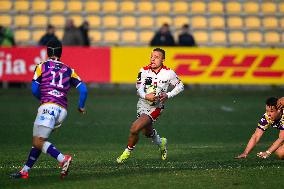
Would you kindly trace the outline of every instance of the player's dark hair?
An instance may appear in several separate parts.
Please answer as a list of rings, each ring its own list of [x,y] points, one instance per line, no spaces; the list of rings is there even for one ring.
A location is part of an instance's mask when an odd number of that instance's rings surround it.
[[[276,106],[277,104],[278,98],[274,97],[270,97],[266,99],[266,105],[269,106]]]
[[[50,40],[47,44],[47,51],[48,57],[52,57],[54,56],[60,58],[62,53],[62,44],[59,40],[54,39]]]
[[[155,48],[154,50],[153,48],[153,51],[157,51],[162,53],[164,60],[165,58],[165,51],[163,49],[159,48]]]

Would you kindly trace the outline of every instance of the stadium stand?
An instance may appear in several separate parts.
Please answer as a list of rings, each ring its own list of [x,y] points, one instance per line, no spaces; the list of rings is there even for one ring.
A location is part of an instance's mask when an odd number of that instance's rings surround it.
[[[150,0],[123,0],[119,1],[111,0],[106,1],[102,0],[49,0],[45,1],[39,0],[0,0],[0,24],[4,26],[9,27],[16,33],[22,33],[31,32],[20,39],[17,44],[22,45],[32,45],[37,44],[37,35],[41,30],[45,31],[46,25],[51,24],[56,27],[56,32],[63,32],[66,19],[74,19],[75,25],[78,26],[86,19],[90,25],[90,35],[94,37],[93,45],[99,45],[114,44],[123,46],[128,45],[144,46],[149,44],[149,41],[157,29],[166,22],[170,25],[171,31],[175,34],[179,32],[182,24],[189,24],[192,32],[199,46],[225,46],[229,47],[238,46],[242,46],[249,47],[258,45],[262,47],[270,47],[272,43],[276,47],[283,47],[284,9],[284,1],[256,0],[235,0],[222,1],[212,0]],[[108,35],[115,33],[115,35],[108,40]],[[256,32],[256,36],[252,36]]]

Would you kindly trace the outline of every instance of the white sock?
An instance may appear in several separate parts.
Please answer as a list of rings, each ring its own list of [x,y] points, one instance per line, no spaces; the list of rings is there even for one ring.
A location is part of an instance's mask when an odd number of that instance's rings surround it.
[[[42,152],[46,154],[47,152],[47,150],[51,144],[51,143],[47,141],[45,142],[44,143],[42,148]]]
[[[24,172],[28,172],[30,169],[31,168],[26,165],[25,164],[21,171]]]
[[[60,153],[57,158],[57,160],[61,163],[64,161],[65,157],[64,155]]]
[[[153,133],[152,138],[153,143],[157,144],[159,146],[162,144],[161,137],[160,137],[155,129],[153,129]]]

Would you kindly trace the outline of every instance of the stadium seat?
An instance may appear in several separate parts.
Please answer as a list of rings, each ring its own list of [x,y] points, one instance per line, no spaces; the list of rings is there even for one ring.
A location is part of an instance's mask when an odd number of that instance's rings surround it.
[[[282,17],[279,21],[280,28],[284,28],[284,17]]]
[[[99,43],[102,39],[102,36],[100,31],[94,30],[90,30],[89,32],[89,36],[91,40],[91,41],[95,43],[96,46],[98,41]]]
[[[231,45],[235,45],[233,44],[239,45],[243,45],[245,41],[245,37],[243,32],[241,31],[232,31],[234,32],[230,32],[229,35],[229,41]]]
[[[18,0],[14,2],[14,10],[18,12],[28,12],[30,8],[29,1],[23,0]]]
[[[12,17],[8,14],[1,14],[0,17],[0,25],[1,25],[5,27],[10,27],[12,24]]]
[[[174,14],[187,13],[189,12],[189,4],[187,2],[181,1],[174,1],[172,7],[173,5],[173,12]]]
[[[194,16],[196,17],[192,17],[191,21],[191,25],[193,29],[200,29],[204,28],[203,29],[207,28],[207,21],[206,17],[200,16]]]
[[[220,16],[213,16],[209,18],[209,27],[214,29],[218,29],[223,28],[225,27],[224,18]]]
[[[1,4],[0,8],[0,12],[7,12],[11,10],[12,8],[12,1],[8,0],[0,0],[0,6]]]
[[[131,1],[122,1],[120,4],[120,11],[123,13],[133,13],[135,12],[135,8],[136,8],[135,2]]]
[[[193,34],[194,37],[196,41],[197,45],[207,44],[209,43],[209,39],[208,34],[206,31],[195,31]]]
[[[82,22],[83,24],[83,19],[82,15],[78,14],[74,14],[72,15],[71,15],[67,18],[71,18],[74,22],[74,25],[77,27],[81,26]]]
[[[202,1],[193,1],[191,4],[191,10],[190,12],[194,14],[200,14],[204,13],[203,14],[207,12],[206,7],[206,3]]]
[[[118,2],[113,0],[109,0],[111,1],[103,1],[102,4],[102,11],[105,13],[117,13],[118,11]]]
[[[41,38],[45,33],[47,31],[43,30],[33,30],[32,33],[32,40],[35,44],[39,44],[38,43]]]
[[[39,27],[43,27],[46,28],[48,24],[48,17],[47,19],[46,15],[35,15],[31,17],[31,24],[33,28]]]
[[[243,5],[243,9],[244,13],[249,14],[258,14],[259,12],[259,7],[258,2],[248,1],[249,2],[244,2]]]
[[[247,36],[246,39],[246,40],[248,44],[258,44],[262,43],[262,33],[258,31],[251,31],[249,32],[248,32],[246,36]]]
[[[133,44],[137,42],[137,32],[135,31],[123,31],[121,35],[121,39],[122,43],[129,43],[127,44],[131,43]]]
[[[152,2],[144,1],[139,1],[138,3],[137,1],[137,6],[138,12],[143,13],[141,14],[146,13],[152,13],[153,11],[153,6]]]
[[[227,22],[228,27],[231,29],[239,29],[243,28],[243,19],[241,17],[237,16],[230,16],[232,17],[228,17]]]
[[[104,16],[102,21],[103,25],[103,27],[108,28],[117,28],[119,24],[118,23],[118,17],[116,16],[112,16],[108,15],[110,16]]]
[[[156,26],[160,27],[161,26],[165,23],[168,23],[171,27],[172,23],[172,18],[168,16],[159,16],[157,17],[156,18]]]
[[[224,44],[222,45],[226,44],[227,40],[226,42],[226,33],[222,31],[213,31],[211,34],[211,43],[213,43],[213,45],[218,44]]]
[[[30,18],[29,16],[24,14],[25,15],[18,15],[14,16],[14,26],[17,27],[28,27],[30,23]]]
[[[88,15],[86,18],[87,22],[88,21],[90,29],[91,28],[99,28],[101,25],[101,18],[100,16]]]
[[[231,2],[227,2],[226,5],[226,11],[230,14],[240,14],[242,9],[241,8],[241,3],[239,2],[233,1],[229,1]]]
[[[271,31],[273,32],[265,32],[264,35],[264,42],[271,45],[271,44],[275,44],[276,45],[281,43],[280,40],[281,40],[279,34],[280,33],[275,32]]]
[[[277,12],[277,8],[276,6],[277,4],[273,2],[262,2],[261,5],[261,10],[263,14],[275,14]]]
[[[120,39],[119,36],[119,32],[118,32],[114,30],[109,30],[111,31],[106,31],[102,34],[104,34],[104,38],[103,39],[105,43],[117,44],[118,43]]]
[[[58,29],[60,30],[56,30],[55,35],[59,38],[57,39],[62,40],[63,39],[64,31],[63,29]]]
[[[54,1],[50,1],[49,8],[49,9],[51,12],[62,13],[65,11],[65,4],[64,0],[52,0]]]
[[[30,40],[30,32],[29,30],[19,29],[21,30],[16,30],[14,33],[16,44],[28,44]]]
[[[255,16],[248,16],[250,17],[246,17],[244,21],[245,23],[245,27],[248,29],[259,29],[261,25],[260,20],[260,18]]]
[[[159,14],[165,14],[165,13],[167,14],[171,12],[171,3],[168,1],[157,1],[155,4],[155,11]]]
[[[175,28],[178,29],[179,29],[185,24],[190,24],[190,21],[188,16],[176,16],[174,19],[173,23]]]
[[[208,3],[208,12],[212,14],[219,14],[224,13],[224,10],[223,3],[218,1],[212,1]]]
[[[152,16],[142,16],[138,17],[138,27],[142,29],[150,28],[154,28],[154,20]]]
[[[123,28],[135,28],[136,26],[136,17],[132,16],[122,16],[120,19],[120,26]]]
[[[53,25],[57,28],[64,28],[65,26],[65,16],[64,16],[60,14],[56,15],[58,14],[52,14],[49,18],[49,23]]]
[[[279,12],[283,14],[284,12],[284,2],[280,2],[278,5]]]
[[[278,19],[276,17],[272,16],[267,16],[263,18],[262,22],[264,29],[278,29]]]
[[[31,4],[32,2],[31,6],[32,4],[31,9],[32,11],[38,13],[42,13],[48,10],[47,1],[42,1],[36,0],[38,1],[32,1]]]
[[[96,13],[100,11],[100,2],[96,1],[93,1],[89,0],[85,2],[85,6],[84,11],[85,9],[86,13]]]
[[[146,45],[146,44],[148,45],[153,37],[154,36],[154,32],[152,31],[140,31],[139,34],[139,39],[140,43]]]
[[[82,12],[83,4],[82,6],[82,1],[76,0],[71,0],[73,1],[69,1],[66,5],[67,5],[67,11],[70,13],[78,13]]]

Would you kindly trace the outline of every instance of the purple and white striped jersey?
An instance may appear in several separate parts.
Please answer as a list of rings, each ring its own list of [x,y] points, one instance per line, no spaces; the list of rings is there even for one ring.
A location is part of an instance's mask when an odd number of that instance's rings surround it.
[[[271,120],[267,114],[266,112],[259,121],[257,127],[262,130],[265,131],[270,127],[279,129],[280,130],[284,130],[284,114],[282,115],[280,119],[273,121]]]
[[[81,83],[80,77],[76,74],[74,70],[69,67],[61,62],[56,60],[50,59],[46,61],[37,65],[34,72],[33,81],[37,82],[40,86],[41,104],[46,103],[54,103],[59,105],[67,109],[67,94],[71,86],[75,86],[77,88]]]

